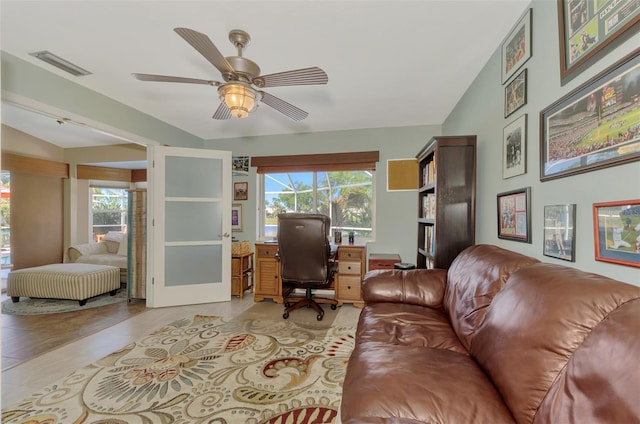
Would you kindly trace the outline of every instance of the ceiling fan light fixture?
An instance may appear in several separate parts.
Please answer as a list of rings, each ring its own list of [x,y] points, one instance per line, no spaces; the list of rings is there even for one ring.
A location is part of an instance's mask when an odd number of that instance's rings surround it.
[[[235,83],[229,83],[219,87],[219,91],[221,98],[229,109],[232,115],[238,118],[245,118],[258,107],[257,92],[249,86],[242,83]]]

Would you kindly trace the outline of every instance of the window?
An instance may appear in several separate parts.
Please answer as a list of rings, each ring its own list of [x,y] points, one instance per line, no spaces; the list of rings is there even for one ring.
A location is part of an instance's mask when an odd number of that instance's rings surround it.
[[[374,238],[373,217],[374,195],[374,172],[369,170],[341,171],[291,172],[285,173],[261,173],[261,185],[263,189],[259,237],[264,239],[275,238],[277,234],[277,214],[285,212],[322,213],[331,217],[331,231],[338,229],[347,232],[353,231],[358,239],[370,239]]]
[[[125,232],[127,227],[127,190],[123,189],[106,187],[94,187],[90,187],[91,193],[91,222],[90,224],[94,241],[101,240],[101,236],[111,231]]]

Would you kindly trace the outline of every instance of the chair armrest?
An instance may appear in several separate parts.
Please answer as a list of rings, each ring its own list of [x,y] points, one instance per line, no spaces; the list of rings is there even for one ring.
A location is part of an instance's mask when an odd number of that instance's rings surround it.
[[[76,262],[79,257],[81,256],[97,254],[102,254],[107,253],[106,243],[100,242],[98,243],[88,243],[73,245],[68,248],[68,255],[71,262]]]
[[[375,270],[367,273],[362,284],[362,295],[365,303],[391,302],[396,303],[406,303],[438,309],[442,308],[447,275],[447,271],[443,269],[417,269],[413,270]]]

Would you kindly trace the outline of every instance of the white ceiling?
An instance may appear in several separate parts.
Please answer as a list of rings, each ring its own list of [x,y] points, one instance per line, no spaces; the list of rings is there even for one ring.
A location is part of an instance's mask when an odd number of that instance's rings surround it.
[[[497,48],[528,4],[529,0],[330,1],[326,0],[294,1],[2,1],[0,5],[0,46],[2,50],[204,139],[210,139],[351,129],[441,124]],[[314,66],[323,68],[329,76],[329,85],[267,88],[263,90],[309,112],[309,118],[296,123],[265,104],[247,118],[218,121],[210,118],[219,104],[216,88],[203,85],[136,81],[130,74],[134,72],[222,80],[219,71],[172,30],[176,27],[186,27],[207,34],[225,57],[237,52],[228,40],[228,31],[237,28],[247,31],[253,39],[243,55],[258,64],[264,74]],[[2,123],[64,147],[80,147],[89,143],[123,143],[106,135],[68,124],[59,125],[50,117],[43,117],[5,104],[2,109]],[[88,76],[74,77],[29,55],[39,50],[47,50],[91,72]],[[69,131],[83,131],[80,142]]]

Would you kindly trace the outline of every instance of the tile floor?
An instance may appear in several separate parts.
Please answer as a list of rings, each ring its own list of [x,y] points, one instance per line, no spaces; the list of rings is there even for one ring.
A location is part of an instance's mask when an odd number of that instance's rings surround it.
[[[8,406],[74,371],[95,361],[157,328],[176,319],[197,314],[230,317],[235,317],[254,305],[253,295],[246,295],[242,300],[235,297],[229,302],[151,309],[106,329],[76,341],[6,370],[1,373],[1,407]],[[346,303],[340,308],[333,325],[356,325],[360,310]],[[265,300],[273,305],[274,319],[282,319],[282,305],[275,304],[269,300]]]

